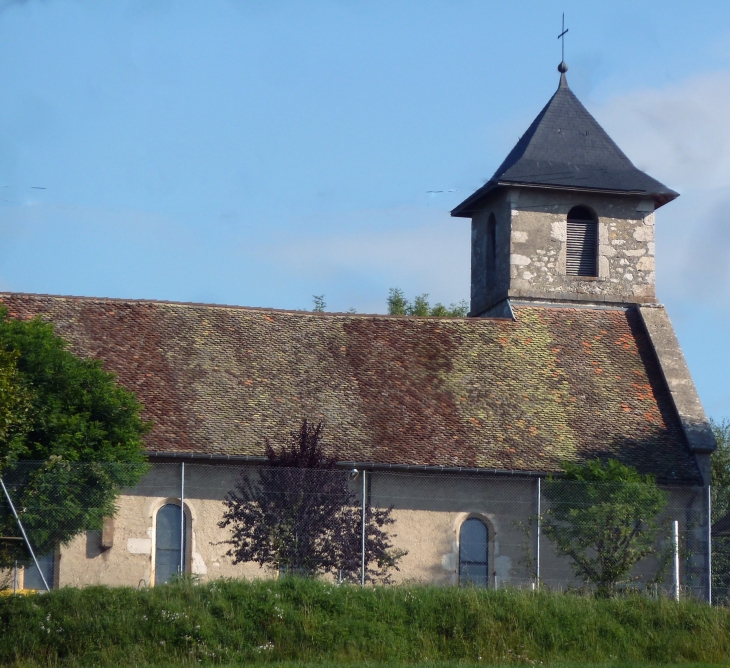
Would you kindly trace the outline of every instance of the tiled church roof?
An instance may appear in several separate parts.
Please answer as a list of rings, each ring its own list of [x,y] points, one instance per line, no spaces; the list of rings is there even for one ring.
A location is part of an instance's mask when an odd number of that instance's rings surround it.
[[[274,440],[296,428],[303,416],[326,419],[326,443],[344,461],[548,471],[560,470],[561,461],[614,456],[664,480],[698,482],[699,472],[689,450],[639,315],[632,311],[515,306],[516,320],[422,318],[293,312],[144,301],[0,294],[0,300],[17,319],[38,316],[51,321],[77,354],[101,358],[125,386],[137,393],[155,427],[147,439],[149,451],[255,456],[263,454],[264,437]]]
[[[637,168],[608,135],[568,87],[565,75],[561,74],[560,84],[556,92],[530,126],[489,181],[452,211],[453,216],[469,218],[478,207],[480,200],[497,187],[515,185],[565,188],[575,190],[586,190],[620,193],[630,193],[654,199],[656,208],[678,197],[677,193]]]

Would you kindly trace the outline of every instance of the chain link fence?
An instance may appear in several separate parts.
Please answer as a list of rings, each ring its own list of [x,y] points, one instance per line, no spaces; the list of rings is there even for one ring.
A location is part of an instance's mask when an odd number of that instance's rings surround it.
[[[711,494],[712,540],[712,582],[713,602],[726,606],[730,605],[730,487],[712,487]]]
[[[369,585],[407,583],[596,592],[610,595],[632,591],[651,596],[710,597],[710,497],[708,487],[576,482],[532,476],[417,471],[296,469],[187,463],[156,463],[139,467],[111,464],[23,463],[2,470],[5,491],[0,498],[0,589],[43,589],[47,586],[125,585],[138,587],[159,585],[184,572],[204,581],[219,578],[268,578],[296,574]],[[714,601],[727,604],[730,581],[730,525],[727,534],[712,541]],[[713,517],[730,509],[730,495],[713,490]]]

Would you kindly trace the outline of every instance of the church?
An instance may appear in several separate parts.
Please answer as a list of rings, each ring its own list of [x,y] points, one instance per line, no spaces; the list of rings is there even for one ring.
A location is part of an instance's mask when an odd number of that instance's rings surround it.
[[[540,512],[540,480],[560,472],[564,463],[614,458],[654,476],[672,495],[668,512],[700,543],[707,534],[707,489],[714,439],[667,313],[655,296],[655,227],[657,211],[679,195],[635,167],[570,90],[562,62],[558,88],[490,180],[450,212],[453,217],[471,219],[471,303],[466,319],[306,312],[189,303],[2,293],[0,300],[14,318],[50,320],[75,354],[97,358],[138,396],[153,427],[146,440],[151,472],[138,486],[119,497],[117,514],[102,533],[88,532],[45,558],[44,567],[53,586],[115,585],[152,586],[169,578],[169,557],[203,580],[219,577],[273,577],[255,564],[234,565],[226,555],[225,532],[218,527],[225,497],[242,467],[262,466],[265,442],[295,430],[304,416],[326,423],[326,444],[346,471],[357,469],[372,505],[393,508],[395,546],[405,551],[395,581],[458,584],[466,578],[487,587],[570,583],[573,573],[544,537],[523,531]],[[707,545],[682,563],[683,582],[703,597],[709,584]],[[161,525],[181,516],[184,540],[165,546]],[[467,526],[477,527],[478,554],[467,559],[461,545]]]

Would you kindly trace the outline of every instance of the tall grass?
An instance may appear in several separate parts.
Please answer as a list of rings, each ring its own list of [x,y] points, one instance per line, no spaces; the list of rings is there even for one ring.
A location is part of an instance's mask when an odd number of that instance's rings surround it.
[[[167,665],[184,663],[297,662],[355,663],[362,662],[412,663],[459,662],[488,664],[550,662],[611,663],[725,662],[730,656],[730,612],[699,603],[637,598],[599,600],[563,594],[425,587],[357,588],[289,577],[279,581],[220,581],[199,586],[187,580],[142,591],[126,588],[63,589],[32,597],[0,597],[0,664]]]

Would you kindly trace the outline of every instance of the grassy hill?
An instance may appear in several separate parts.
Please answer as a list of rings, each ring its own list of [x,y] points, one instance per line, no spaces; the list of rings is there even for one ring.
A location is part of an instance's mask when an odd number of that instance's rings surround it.
[[[157,665],[216,663],[322,662],[327,663],[466,663],[470,664],[541,663],[726,663],[730,657],[730,611],[690,601],[650,600],[637,597],[613,600],[599,600],[563,594],[424,587],[359,588],[293,578],[276,581],[221,581],[200,586],[188,581],[139,591],[127,588],[60,589],[41,596],[0,596],[0,664]]]

